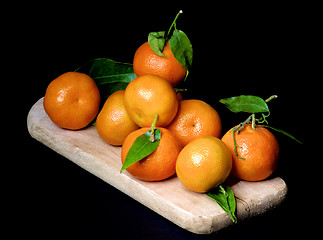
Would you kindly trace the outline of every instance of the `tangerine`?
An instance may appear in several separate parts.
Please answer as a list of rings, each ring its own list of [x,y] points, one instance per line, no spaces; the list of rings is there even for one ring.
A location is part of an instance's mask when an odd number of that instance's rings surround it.
[[[175,116],[177,112],[178,106],[178,101],[175,92],[169,82],[162,78],[156,75],[143,75],[132,80],[125,89],[124,102],[127,111],[130,117],[138,126],[143,127],[150,127],[154,119],[155,115],[159,115],[157,126],[166,126],[172,121]]]
[[[182,145],[184,146],[193,140],[199,137],[204,136],[209,136],[220,137],[221,135],[222,127],[221,120],[219,115],[215,109],[205,102],[200,100],[191,99],[189,100],[183,100],[179,102],[179,108],[177,114],[173,120],[167,128],[174,133],[176,137],[180,140]]]
[[[47,88],[44,98],[43,106],[46,112],[52,121],[59,127],[72,130],[80,129],[86,127],[96,116],[98,114],[100,101],[100,94],[95,82],[91,77],[85,74],[76,72],[68,72],[61,75],[52,81]]]
[[[253,130],[251,124],[246,124],[243,129],[237,134],[235,131],[235,139],[237,146],[236,148],[238,155],[244,159],[239,158],[235,153],[235,149],[234,145],[232,129],[231,129],[222,137],[222,141],[226,144],[230,151],[233,157],[233,163],[232,174],[236,177],[243,180],[250,181],[258,181],[263,180],[270,176],[274,171],[276,169],[279,155],[279,146],[277,141],[274,135],[270,131],[263,127],[257,126]]]
[[[224,143],[218,138],[211,136],[205,136],[197,138],[186,145],[179,154],[176,164],[176,172],[179,179],[182,184],[189,189],[196,192],[203,193],[207,192],[224,182],[229,175],[232,167],[232,158],[231,153]]]
[[[171,50],[170,45],[167,41],[162,52],[164,56],[160,56],[153,51],[150,46],[148,42],[146,42],[139,47],[134,55],[133,64],[134,71],[137,76],[141,76],[147,74],[154,74],[159,76],[165,79],[170,82],[172,86],[175,86],[185,78],[187,72],[186,68],[179,63],[174,56]]]
[[[159,128],[161,131],[161,136],[159,144],[155,151],[146,157],[130,166],[126,170],[135,177],[141,180],[148,181],[158,181],[163,180],[175,174],[175,168],[176,162],[178,155],[182,148],[173,133],[168,130],[164,128]],[[136,138],[143,134],[147,132],[151,128],[141,128],[129,134],[125,140],[122,147],[121,156],[122,163],[124,163],[126,157],[128,152]]]
[[[119,90],[109,96],[100,112],[97,117],[96,122],[96,128],[99,135],[104,141],[112,145],[122,145],[126,137],[132,132],[139,128],[130,118],[125,108],[124,103],[124,90]]]

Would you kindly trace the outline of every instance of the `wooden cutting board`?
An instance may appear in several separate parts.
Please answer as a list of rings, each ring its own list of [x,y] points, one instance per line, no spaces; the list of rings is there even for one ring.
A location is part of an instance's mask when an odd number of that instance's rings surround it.
[[[121,164],[121,148],[112,146],[104,142],[98,135],[96,130],[93,126],[77,131],[64,130],[54,125],[45,112],[43,106],[43,97],[34,104],[29,113],[27,120],[28,130],[31,136],[47,146],[103,180],[179,226],[192,232],[202,234],[206,234],[211,233],[233,224],[230,218],[220,207],[216,202],[203,194],[196,193],[187,189],[181,184],[176,176],[164,181],[156,182],[146,182],[138,180],[133,177],[126,171],[120,174]],[[237,200],[237,215],[238,221],[263,213],[272,208],[280,204],[284,199],[287,193],[287,186],[281,178],[277,177],[265,181],[255,182],[240,181],[230,184],[233,190]]]

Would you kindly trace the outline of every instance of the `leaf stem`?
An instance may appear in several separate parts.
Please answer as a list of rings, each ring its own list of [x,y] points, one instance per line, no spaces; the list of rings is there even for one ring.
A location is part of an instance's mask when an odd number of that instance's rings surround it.
[[[254,113],[250,116],[252,116],[252,129],[255,129],[256,120],[255,115],[255,113]]]
[[[181,10],[180,10],[176,16],[169,29],[167,33],[166,38],[168,37],[170,33],[173,26],[174,26],[175,30],[176,28],[176,23],[178,17],[180,17],[178,16],[184,12]]]
[[[150,133],[151,131],[151,135],[149,139],[150,142],[154,142],[156,141],[155,136],[155,132],[156,126],[158,119],[159,116],[157,115],[155,115],[154,120],[151,126]]]
[[[246,159],[240,156],[239,155],[237,151],[237,147],[239,147],[239,148],[241,147],[236,144],[235,134],[236,130],[238,134],[238,132],[237,129],[241,127],[242,127],[242,123],[241,122],[238,126],[233,129],[233,135],[234,147],[235,155],[241,159],[244,160]]]
[[[266,103],[274,99],[278,98],[278,95],[273,95],[271,96],[267,99],[265,101]]]
[[[250,122],[252,119],[252,115],[250,115],[245,121],[239,124],[240,126],[241,127],[237,130],[237,134],[239,134],[240,131],[243,130],[243,129],[245,125],[246,124],[250,123]]]

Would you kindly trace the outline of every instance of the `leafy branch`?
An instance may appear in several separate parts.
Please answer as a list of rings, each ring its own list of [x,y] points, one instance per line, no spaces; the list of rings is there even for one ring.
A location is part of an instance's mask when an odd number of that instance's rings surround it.
[[[256,129],[256,125],[263,127],[269,128],[276,131],[281,133],[291,138],[301,144],[303,143],[290,134],[282,130],[266,125],[258,125],[264,123],[268,124],[267,118],[270,116],[270,112],[267,103],[274,99],[278,98],[278,95],[273,95],[269,97],[269,98],[265,100],[257,96],[247,95],[238,96],[229,98],[221,99],[220,102],[226,105],[227,108],[233,112],[246,112],[251,114],[247,119],[236,126],[232,129],[234,146],[235,155],[241,159],[246,160],[238,154],[237,149],[242,147],[236,144],[235,133],[239,134],[244,128],[246,124],[252,124],[252,129]],[[261,114],[261,116],[258,120],[256,117],[256,113]],[[267,113],[267,115],[264,114]]]
[[[167,41],[169,41],[170,47],[173,54],[176,59],[180,64],[186,68],[187,72],[192,68],[193,52],[192,45],[186,34],[182,31],[177,29],[176,22],[180,14],[184,11],[180,10],[173,21],[167,32],[165,31],[154,32],[150,32],[148,36],[148,41],[151,48],[154,52],[160,56],[165,57],[162,52]],[[174,28],[173,32],[170,31]]]

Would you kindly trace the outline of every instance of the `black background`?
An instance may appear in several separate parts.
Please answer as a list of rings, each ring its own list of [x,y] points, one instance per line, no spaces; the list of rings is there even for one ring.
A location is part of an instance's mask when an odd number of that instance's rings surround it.
[[[9,119],[5,119],[4,128],[18,119],[21,123],[10,134],[7,146],[16,146],[16,150],[11,150],[10,167],[3,170],[7,173],[5,185],[9,190],[8,196],[9,224],[13,236],[20,235],[39,239],[70,237],[74,239],[178,239],[271,239],[290,236],[303,230],[308,231],[304,224],[314,222],[308,215],[313,212],[309,206],[312,200],[302,198],[311,175],[305,167],[313,164],[305,155],[307,128],[312,98],[307,95],[315,80],[314,71],[318,65],[313,58],[317,31],[314,26],[318,17],[315,6],[291,5],[269,5],[236,6],[180,5],[167,5],[162,3],[158,6],[139,4],[131,6],[125,2],[119,5],[103,2],[99,4],[90,3],[73,5],[55,4],[21,6],[22,12],[12,13],[13,19],[18,18],[19,22],[7,27],[5,50],[11,52],[6,70],[9,86],[6,90],[15,93],[7,111]],[[271,114],[269,121],[270,125],[287,131],[303,141],[302,146],[280,134],[276,134],[281,150],[279,167],[274,174],[283,178],[287,183],[289,190],[286,201],[279,207],[261,216],[251,219],[210,235],[196,235],[180,228],[43,145],[30,137],[26,124],[28,111],[36,101],[44,95],[47,85],[60,74],[74,69],[93,58],[104,57],[123,62],[131,62],[135,51],[147,38],[149,31],[167,30],[180,8],[184,13],[178,19],[177,28],[183,30],[191,40],[194,49],[193,68],[185,85],[189,90],[185,97],[202,99],[212,105],[219,113],[222,119],[224,132],[245,119],[248,115],[231,113],[218,101],[222,98],[245,94],[251,94],[266,98],[276,93],[280,97],[269,104]]]

